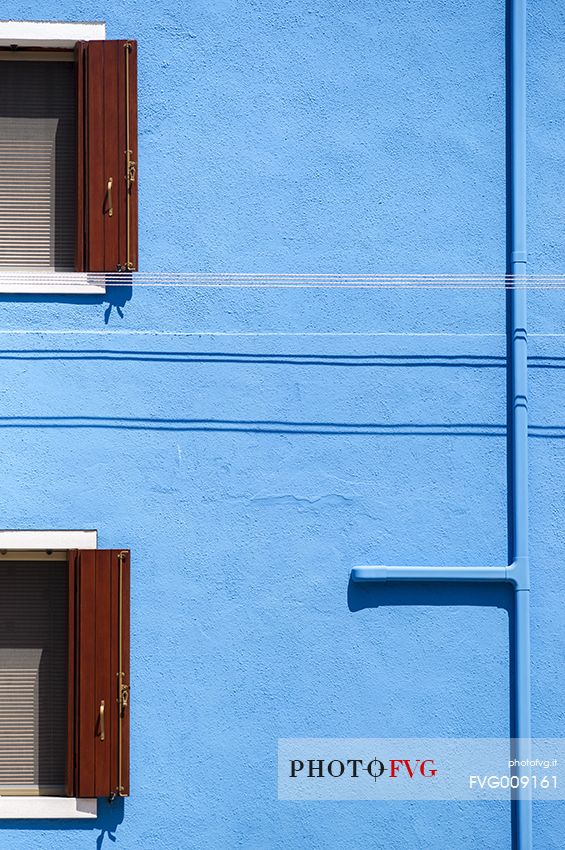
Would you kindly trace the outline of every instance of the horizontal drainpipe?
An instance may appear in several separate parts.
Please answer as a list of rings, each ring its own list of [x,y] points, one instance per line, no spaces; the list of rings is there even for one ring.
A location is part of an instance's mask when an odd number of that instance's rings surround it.
[[[517,279],[525,277],[527,260],[526,245],[526,0],[508,0],[510,13],[509,66],[510,79],[508,124],[510,197],[509,221],[509,241],[508,340],[508,381],[509,483],[511,502],[509,521],[511,564],[504,567],[489,567],[359,566],[352,570],[351,577],[354,582],[418,581],[509,582],[515,591],[514,630],[515,644],[513,678],[514,728],[512,733],[516,741],[514,757],[521,761],[529,757],[531,733],[530,629],[530,579],[528,537],[528,421],[527,398],[527,292],[525,287],[510,285]],[[532,802],[518,791],[514,799],[514,835],[516,850],[532,850]]]
[[[455,581],[474,582],[510,582],[516,590],[525,591],[529,590],[529,577],[524,569],[524,561],[514,563],[505,567],[455,566],[447,567],[409,566],[391,566],[379,565],[354,567],[351,572],[351,579],[356,582],[417,581],[442,581],[451,582]]]

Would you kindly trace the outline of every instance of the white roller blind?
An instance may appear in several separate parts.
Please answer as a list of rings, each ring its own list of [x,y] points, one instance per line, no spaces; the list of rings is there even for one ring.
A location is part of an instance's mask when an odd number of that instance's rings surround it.
[[[69,270],[74,267],[76,181],[76,108],[74,63],[61,61],[9,61],[0,61],[0,269],[40,268]]]
[[[0,563],[0,794],[19,790],[26,792],[62,793],[65,783],[67,695],[67,569],[65,563],[21,562]]]

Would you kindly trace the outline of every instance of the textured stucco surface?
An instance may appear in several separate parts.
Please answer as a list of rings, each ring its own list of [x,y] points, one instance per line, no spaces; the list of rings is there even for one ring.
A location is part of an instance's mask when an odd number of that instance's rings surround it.
[[[509,810],[502,804],[277,803],[276,797],[277,737],[504,736],[509,730],[509,625],[512,602],[502,588],[356,590],[348,587],[349,568],[358,563],[501,564],[506,562],[505,318],[503,293],[144,289],[115,291],[107,298],[3,298],[0,303],[2,528],[99,528],[100,545],[132,547],[132,797],[92,825],[0,823],[0,849],[112,847],[127,849],[406,848],[511,849]],[[50,18],[106,20],[108,37],[137,37],[140,45],[140,243],[142,268],[149,271],[499,272],[505,264],[504,11],[502,2],[311,2],[77,3],[53,0]],[[534,730],[540,735],[563,735],[562,679],[563,619],[558,605],[563,561],[562,371],[558,367],[562,340],[535,338],[531,353],[547,357],[532,369],[532,496]],[[530,24],[530,247],[537,273],[563,266],[563,172],[562,9],[550,0],[533,9]],[[535,807],[536,849],[561,848],[563,809],[556,805]],[[532,296],[532,330],[565,331],[563,298]],[[35,4],[7,1],[4,18],[42,18]]]

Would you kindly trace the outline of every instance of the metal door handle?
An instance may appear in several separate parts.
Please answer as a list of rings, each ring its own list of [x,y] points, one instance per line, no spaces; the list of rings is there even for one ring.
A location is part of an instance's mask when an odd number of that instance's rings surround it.
[[[101,742],[105,740],[105,703],[103,699],[100,704],[99,713],[99,720],[100,738]]]
[[[113,183],[113,177],[109,177],[107,185],[107,209],[109,217],[113,217],[112,187]]]

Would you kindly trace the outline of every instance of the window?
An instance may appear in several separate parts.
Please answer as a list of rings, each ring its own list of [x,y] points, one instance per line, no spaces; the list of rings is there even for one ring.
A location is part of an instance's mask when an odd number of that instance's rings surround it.
[[[65,562],[57,559],[43,560],[28,553],[26,561],[1,559],[0,573],[0,794],[39,792],[58,795],[65,794],[66,775],[67,699],[67,572]]]
[[[15,54],[5,49],[0,51],[0,162],[0,270],[18,268],[33,268],[59,270],[73,270],[75,261],[76,133],[75,71],[72,51],[51,53],[49,62],[39,50]]]
[[[0,800],[5,797],[66,797],[89,798],[129,795],[129,551],[88,549],[60,550],[5,550],[0,552]]]
[[[138,263],[137,228],[137,52],[136,41],[19,38],[0,23],[0,87],[3,93],[0,105],[0,281],[3,273],[135,271]],[[41,32],[55,24],[36,25]]]

